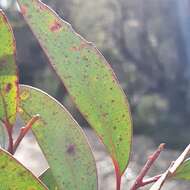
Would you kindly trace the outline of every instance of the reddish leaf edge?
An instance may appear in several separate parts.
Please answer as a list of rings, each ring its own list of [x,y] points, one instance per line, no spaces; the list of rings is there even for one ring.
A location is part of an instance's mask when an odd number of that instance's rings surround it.
[[[42,188],[43,186],[45,190],[49,190],[48,189],[43,182],[38,179],[32,172],[21,163],[16,159],[7,151],[0,147],[0,155],[2,153],[6,154],[9,158],[9,159],[13,160],[19,165],[24,168],[27,172],[31,174],[34,179],[41,185],[42,185]]]
[[[120,171],[118,162],[112,154],[111,156],[108,150],[106,149],[106,151],[111,157],[112,158],[112,162],[114,166],[115,170],[116,180],[117,187],[120,186],[121,180],[121,178],[124,174],[128,166],[129,162],[131,159],[131,153],[133,137],[133,123],[130,109],[127,97],[127,93],[126,95],[123,90],[119,84],[119,82],[113,70],[105,58],[98,49],[93,43],[86,40],[86,39],[76,32],[74,30],[71,24],[60,18],[58,14],[51,8],[40,0],[37,0],[37,2],[42,4],[45,8],[50,10],[51,12],[52,10],[52,14],[66,24],[70,30],[72,32],[76,35],[82,40],[95,50],[97,54],[101,56],[103,60],[103,63],[106,64],[106,65],[112,74],[113,78],[117,83],[121,91],[126,98],[125,97],[126,106],[128,107],[129,111],[130,118],[131,124],[130,150],[129,159],[127,160],[125,169],[122,171]],[[61,78],[57,73],[57,72],[53,67],[51,63],[50,59],[46,51],[42,46],[38,38],[36,38],[40,46],[44,52],[48,60],[48,63],[51,67],[54,72],[55,72],[58,79],[68,92],[69,92],[68,88],[65,85]],[[70,95],[70,92],[69,95],[71,98],[75,106],[81,114],[89,124],[91,126],[90,122],[80,110],[77,104],[75,103],[74,98],[74,97]],[[36,36],[35,33],[30,25],[24,15],[26,10],[24,9],[22,12],[21,10],[21,14],[23,18],[29,27],[34,36]],[[106,146],[99,135],[98,134],[95,129],[92,128],[95,132],[99,139],[105,147]],[[21,9],[22,10],[19,0],[17,0],[18,4]]]
[[[22,88],[22,87],[25,88],[29,88],[37,91],[45,95],[51,99],[59,105],[73,120],[77,127],[78,127],[81,134],[84,138],[85,139],[93,158],[96,170],[95,173],[96,171],[96,180],[97,178],[96,183],[97,187],[99,190],[98,175],[96,161],[90,144],[86,135],[81,127],[73,117],[69,111],[57,100],[53,97],[51,96],[47,93],[43,91],[42,90],[32,86],[28,85],[20,84],[19,87]],[[22,108],[22,111],[31,118],[33,116],[29,114],[26,110]],[[48,168],[42,172],[39,176],[39,177],[49,169],[51,169],[51,167],[49,164],[49,168]],[[43,150],[41,146],[38,144],[41,150],[45,157],[45,155],[46,155]],[[37,136],[32,132],[32,133],[37,140]],[[38,120],[44,121],[41,118]],[[53,173],[52,175],[54,176]],[[32,131],[32,127],[31,130]],[[55,179],[56,181],[56,178]]]

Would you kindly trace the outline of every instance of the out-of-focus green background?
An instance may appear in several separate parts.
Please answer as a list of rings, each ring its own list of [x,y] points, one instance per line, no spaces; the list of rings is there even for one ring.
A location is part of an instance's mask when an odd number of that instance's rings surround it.
[[[50,5],[62,18],[71,23],[74,29],[88,40],[94,42],[109,62],[114,70],[124,90],[128,96],[132,112],[135,134],[142,134],[150,136],[154,139],[155,143],[166,142],[169,148],[182,148],[190,142],[190,10],[190,0],[81,0],[45,0],[44,2]],[[0,5],[7,13],[13,25],[18,49],[17,54],[17,61],[20,73],[20,83],[29,84],[42,89],[51,94],[68,107],[82,126],[86,126],[87,124],[78,112],[70,100],[64,88],[56,77],[47,63],[48,61],[28,27],[19,14],[15,1],[11,0],[0,0]]]

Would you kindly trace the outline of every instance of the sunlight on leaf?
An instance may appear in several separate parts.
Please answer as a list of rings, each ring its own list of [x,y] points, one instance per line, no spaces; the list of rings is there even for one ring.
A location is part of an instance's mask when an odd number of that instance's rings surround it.
[[[80,36],[76,34],[70,25],[59,18],[51,9],[41,2],[37,0],[30,1],[28,0],[19,0],[22,14],[34,33],[48,57],[52,66],[63,82],[75,103],[85,118],[95,130],[99,137],[105,145],[111,156],[114,163],[117,175],[121,176],[125,170],[129,161],[131,146],[132,126],[129,107],[127,99],[123,91],[119,85],[116,77],[111,68],[105,59],[93,44],[89,43]]]
[[[14,158],[9,153],[4,150],[0,148],[0,189],[3,190],[47,190],[47,189],[33,174],[22,165]]]
[[[16,119],[16,114],[18,102],[18,83],[17,68],[15,62],[15,43],[11,27],[10,26],[7,19],[2,11],[0,9],[0,85],[0,120],[5,122],[9,124],[9,127],[13,125]]]
[[[21,106],[22,109],[21,116],[26,123],[30,119],[32,115],[39,114],[41,119],[32,126],[32,130],[47,160],[50,167],[51,172],[56,182],[54,189],[56,188],[60,190],[64,189],[75,190],[97,190],[97,178],[95,161],[91,151],[90,147],[86,138],[78,124],[75,121],[65,108],[53,98],[38,89],[27,86],[21,86],[21,94],[28,94],[27,98],[21,100]],[[50,184],[51,186],[54,184]]]

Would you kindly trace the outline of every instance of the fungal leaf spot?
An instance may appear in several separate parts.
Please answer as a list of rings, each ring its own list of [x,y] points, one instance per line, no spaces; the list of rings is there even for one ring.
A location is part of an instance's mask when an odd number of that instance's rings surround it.
[[[5,88],[5,92],[8,93],[9,93],[10,89],[11,91],[12,85],[13,84],[9,83],[7,84],[6,84]]]
[[[54,21],[50,26],[50,30],[53,32],[57,32],[60,31],[60,30],[62,27],[61,23],[59,21],[55,20]]]
[[[74,155],[75,153],[75,145],[74,144],[70,144],[67,148],[67,153],[70,155]]]

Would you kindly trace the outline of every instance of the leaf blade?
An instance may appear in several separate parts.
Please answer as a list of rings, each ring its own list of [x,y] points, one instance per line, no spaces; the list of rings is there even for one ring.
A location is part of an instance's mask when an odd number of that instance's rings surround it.
[[[23,15],[42,46],[52,64],[53,67],[63,82],[74,101],[77,106],[86,119],[95,130],[107,148],[108,151],[111,155],[120,176],[124,172],[129,160],[131,147],[132,131],[132,125],[128,102],[124,94],[119,85],[115,75],[103,56],[100,53],[94,46],[75,33],[69,24],[60,19],[52,10],[39,1],[34,0],[30,2],[27,0],[19,0],[19,2]]]
[[[184,161],[182,165],[179,166],[176,171],[172,177],[174,177],[176,179],[190,180],[190,159],[188,159]]]
[[[20,91],[26,95],[23,101],[21,96],[21,102],[20,104],[23,111],[21,114],[22,118],[27,122],[29,118],[37,113],[40,114],[40,121],[38,121],[33,125],[32,130],[41,148],[45,155],[50,167],[52,173],[56,182],[56,188],[61,189],[80,190],[84,190],[88,189],[97,190],[97,177],[96,170],[95,161],[88,143],[78,124],[74,120],[64,107],[54,99],[45,93],[35,88],[27,86],[21,86]]]
[[[57,184],[52,173],[51,169],[49,167],[40,177],[39,175],[39,179],[45,183],[47,187],[51,190],[52,189],[53,190],[57,188]]]
[[[6,190],[10,189],[19,190],[24,189],[43,190],[47,190],[47,189],[34,175],[21,164],[14,158],[13,158],[11,154],[0,148],[0,169],[1,167],[0,174],[0,185],[1,189]]]

